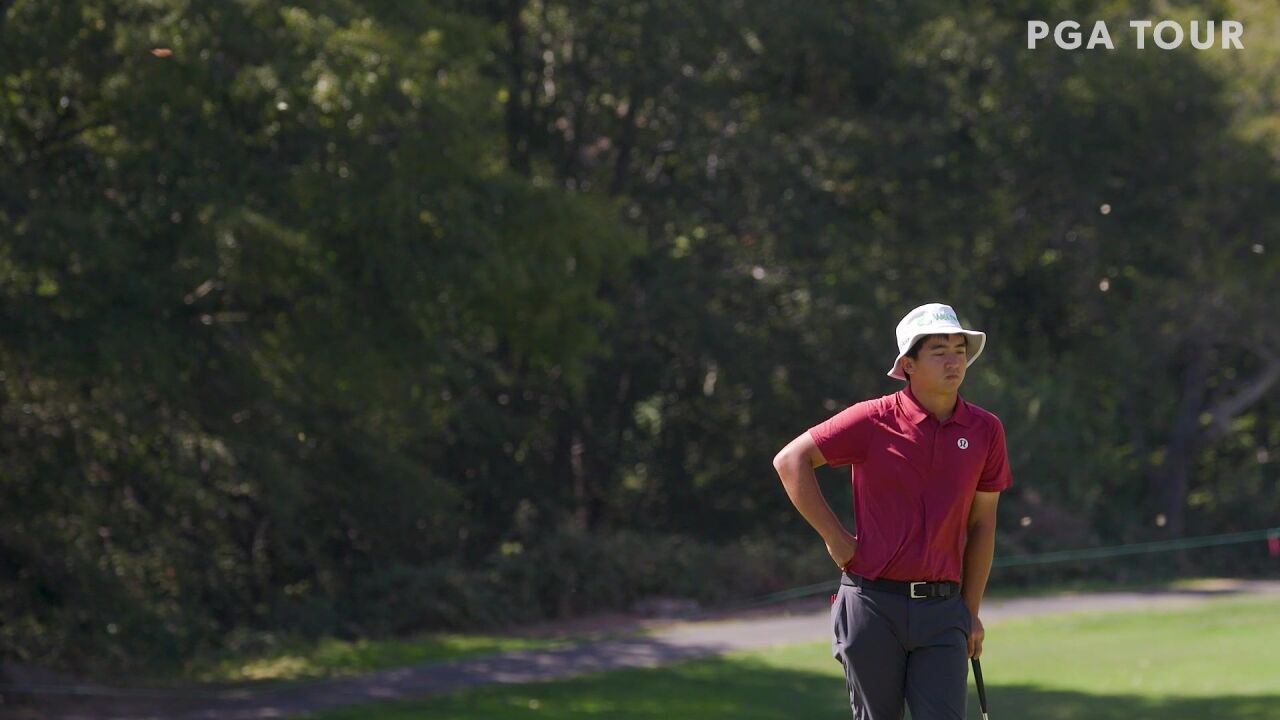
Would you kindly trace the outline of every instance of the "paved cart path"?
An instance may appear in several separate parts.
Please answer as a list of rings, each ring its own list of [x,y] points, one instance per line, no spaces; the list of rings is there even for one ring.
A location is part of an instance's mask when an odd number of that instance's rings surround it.
[[[778,645],[829,639],[828,608],[825,598],[789,606],[785,614],[754,613],[751,617],[706,621],[674,622],[637,636],[537,650],[514,652],[381,671],[350,678],[314,682],[273,689],[225,691],[180,698],[167,694],[121,697],[110,688],[93,688],[97,694],[55,706],[16,708],[6,712],[0,707],[0,718],[42,717],[57,720],[256,720],[294,717],[329,709],[392,699],[420,697],[489,685],[546,681],[611,670],[655,667],[674,662]],[[987,624],[1008,618],[1064,612],[1133,610],[1194,604],[1225,595],[1280,594],[1280,581],[1226,581],[1213,585],[1178,590],[1084,593],[988,601],[981,616]]]

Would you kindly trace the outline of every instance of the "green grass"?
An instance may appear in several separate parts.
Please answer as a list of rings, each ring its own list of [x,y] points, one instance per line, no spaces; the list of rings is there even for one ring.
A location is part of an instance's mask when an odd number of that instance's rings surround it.
[[[1233,587],[1239,581],[1229,578],[1196,577],[1192,578],[1138,578],[1126,580],[1081,578],[1062,580],[1028,586],[1014,586],[995,584],[989,586],[984,596],[988,600],[1020,599],[1078,593],[1135,592],[1154,592],[1170,590],[1204,590]]]
[[[1003,684],[1030,685],[1107,694],[1132,693],[1153,696],[1214,697],[1224,693],[1246,695],[1280,694],[1280,601],[1274,598],[1227,599],[1188,608],[1126,613],[1076,614],[1012,620],[994,625],[984,651],[984,673],[998,676]]]
[[[1100,614],[1070,614],[990,623],[983,662],[993,717],[1056,720],[1206,720],[1273,720],[1280,716],[1280,606],[1273,598],[1226,598],[1182,609]],[[324,720],[361,720],[554,718],[635,720],[737,718],[765,720],[805,717],[848,717],[839,665],[829,657],[829,643],[816,643],[681,664],[653,670],[622,671],[551,683],[484,688],[422,700],[379,704],[319,715]],[[980,718],[972,692],[970,717]]]
[[[457,634],[431,634],[413,638],[385,640],[342,640],[331,638],[302,642],[290,642],[273,649],[256,653],[239,653],[196,661],[187,668],[180,680],[218,684],[290,681],[347,676],[389,668],[449,660],[476,655],[553,647],[567,643],[569,639],[532,639],[496,636]]]

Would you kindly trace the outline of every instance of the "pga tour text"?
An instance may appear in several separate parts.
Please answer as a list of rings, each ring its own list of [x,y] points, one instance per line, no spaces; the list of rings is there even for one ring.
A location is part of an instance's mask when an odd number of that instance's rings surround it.
[[[1135,47],[1140,50],[1146,49],[1149,39],[1161,50],[1173,50],[1183,45],[1188,40],[1193,47],[1201,51],[1218,47],[1222,49],[1243,49],[1243,22],[1229,20],[1219,22],[1192,20],[1185,26],[1177,21],[1130,20],[1128,25],[1134,37]],[[1085,32],[1079,22],[1072,20],[1059,21],[1052,29],[1047,21],[1032,20],[1027,22],[1027,49],[1036,49],[1039,41],[1048,39],[1052,34],[1052,41],[1058,48],[1072,50],[1082,48],[1092,50],[1100,47],[1110,50],[1116,49],[1107,22],[1100,20],[1094,22],[1091,30]]]

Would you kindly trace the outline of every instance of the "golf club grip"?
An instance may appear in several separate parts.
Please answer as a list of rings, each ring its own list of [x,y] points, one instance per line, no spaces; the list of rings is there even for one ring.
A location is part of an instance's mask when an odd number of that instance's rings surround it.
[[[988,708],[981,666],[980,662],[978,658],[972,658],[972,664],[974,672],[975,682],[979,698],[982,713],[984,720],[986,720],[988,712]]]

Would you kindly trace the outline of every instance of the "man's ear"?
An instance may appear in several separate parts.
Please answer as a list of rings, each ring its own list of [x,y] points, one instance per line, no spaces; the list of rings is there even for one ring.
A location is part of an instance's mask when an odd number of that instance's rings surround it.
[[[914,372],[914,360],[909,357],[904,357],[902,361],[902,366],[904,373],[910,374]]]

